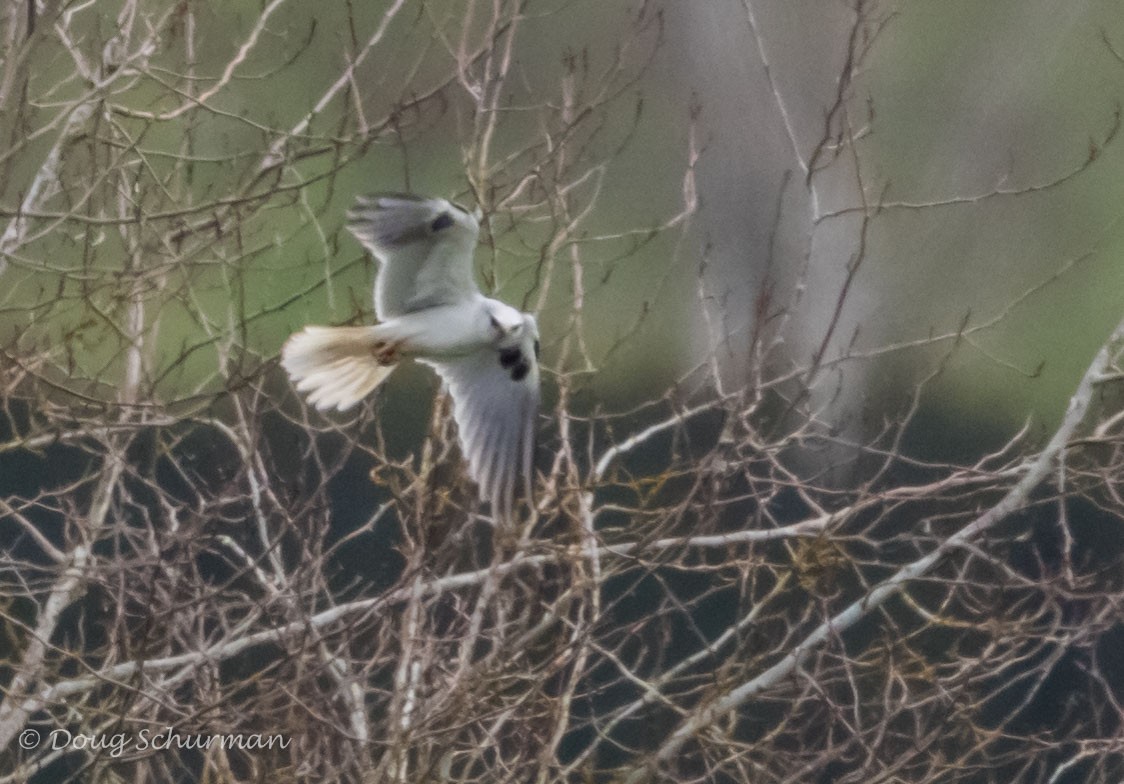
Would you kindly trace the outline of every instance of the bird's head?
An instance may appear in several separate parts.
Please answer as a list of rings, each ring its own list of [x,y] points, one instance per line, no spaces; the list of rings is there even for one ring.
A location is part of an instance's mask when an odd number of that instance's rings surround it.
[[[483,214],[479,206],[470,211],[468,208],[458,203],[450,201],[446,202],[453,209],[448,212],[451,222],[461,226],[470,231],[474,234],[478,232],[480,223],[482,219]]]
[[[488,299],[485,304],[497,346],[514,346],[522,344],[529,338],[537,342],[538,336],[537,324],[533,316],[519,311],[515,308],[497,300]]]
[[[492,299],[487,299],[485,305],[491,327],[497,339],[519,336],[524,326],[524,314],[505,303]]]

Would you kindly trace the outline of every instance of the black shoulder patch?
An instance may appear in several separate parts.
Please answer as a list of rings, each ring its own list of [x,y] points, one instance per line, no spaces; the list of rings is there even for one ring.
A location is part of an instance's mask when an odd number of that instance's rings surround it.
[[[504,369],[509,369],[517,365],[523,361],[522,353],[519,348],[507,348],[499,351],[499,358],[500,364]]]
[[[446,212],[442,212],[431,222],[430,227],[433,232],[438,232],[453,225],[454,221],[451,215]]]

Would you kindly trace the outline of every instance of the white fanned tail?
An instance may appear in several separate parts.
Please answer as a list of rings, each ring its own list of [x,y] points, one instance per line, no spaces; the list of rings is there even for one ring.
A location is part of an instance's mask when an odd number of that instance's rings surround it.
[[[396,365],[380,363],[375,356],[380,345],[376,329],[370,326],[352,327],[332,327],[310,326],[291,336],[282,348],[281,363],[295,383],[298,390],[307,394],[309,402],[321,411],[335,407],[342,411],[352,407],[369,394],[390,375]]]

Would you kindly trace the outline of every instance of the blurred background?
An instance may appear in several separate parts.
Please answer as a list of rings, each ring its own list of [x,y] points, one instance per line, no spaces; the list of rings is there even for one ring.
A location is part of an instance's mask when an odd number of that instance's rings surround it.
[[[701,228],[714,244],[708,285],[733,324],[743,321],[760,289],[767,258],[780,278],[807,285],[786,337],[791,362],[806,365],[839,315],[825,357],[897,347],[872,362],[842,364],[831,416],[859,431],[899,412],[917,380],[942,367],[924,397],[915,448],[936,453],[1008,434],[1028,419],[1053,424],[1084,367],[1119,317],[1120,251],[1121,145],[1115,143],[1121,102],[1120,16],[1108,3],[993,2],[901,3],[877,7],[885,23],[862,47],[867,53],[846,92],[847,132],[856,143],[806,184],[798,158],[812,159],[836,99],[853,16],[845,3],[756,3],[756,41],[740,4],[709,4],[684,16],[684,46],[669,47],[693,73],[714,142],[700,163]],[[909,344],[986,326],[972,335],[905,350]],[[835,303],[846,285],[847,301],[837,314]],[[763,73],[767,57],[773,85]]]
[[[95,72],[103,54],[156,19],[193,27],[192,46],[144,52],[145,78],[106,75],[105,99],[123,108],[110,122],[140,152],[133,195],[105,175],[128,150],[98,142],[107,129],[74,125],[74,99],[89,93],[64,42],[49,39],[37,46],[25,83],[9,68],[8,92],[25,90],[28,101],[2,124],[15,145],[3,158],[2,199],[9,223],[0,316],[5,343],[48,350],[71,336],[66,381],[99,398],[115,385],[106,368],[124,360],[113,310],[123,301],[122,256],[129,252],[111,221],[39,220],[13,245],[15,213],[86,211],[85,194],[115,190],[132,208],[171,215],[152,229],[151,242],[187,244],[165,266],[138,257],[155,306],[144,317],[159,332],[160,348],[145,355],[145,373],[167,401],[215,391],[218,347],[232,340],[257,361],[271,359],[287,334],[305,323],[353,319],[369,309],[371,265],[341,228],[344,212],[358,193],[397,188],[485,203],[493,222],[478,261],[487,282],[502,298],[541,308],[550,351],[580,297],[582,353],[565,360],[586,370],[589,400],[622,410],[683,377],[715,346],[733,384],[750,372],[754,315],[768,296],[780,347],[769,359],[794,368],[899,346],[870,362],[843,362],[826,369],[821,402],[856,435],[907,399],[914,380],[941,366],[924,406],[942,439],[1011,429],[1029,417],[1053,422],[1082,367],[1117,316],[1121,146],[1115,143],[1124,72],[1124,27],[1112,3],[1008,0],[860,4],[869,24],[856,33],[854,5],[838,1],[729,3],[529,3],[510,43],[502,112],[481,161],[476,97],[450,73],[450,51],[488,23],[456,2],[402,3],[346,88],[323,99],[345,61],[363,49],[356,30],[376,25],[392,4],[330,5],[272,4],[260,36],[200,113],[160,82],[160,69],[214,80],[262,13],[258,3],[169,5],[100,4],[66,10],[75,47]],[[590,174],[566,185],[582,213],[561,245],[548,248],[555,215],[518,208],[516,185],[536,168],[526,151],[545,135],[543,108],[560,123],[567,89],[573,101],[603,100],[577,133]],[[259,188],[272,178],[279,190],[268,202],[250,199],[235,232],[219,218],[207,227],[206,204]],[[544,263],[544,248],[564,260],[572,241],[580,251],[585,277],[575,284],[570,263]],[[906,350],[907,344],[960,331],[971,334]],[[54,149],[59,179],[38,178]],[[283,168],[260,173],[267,157],[290,155]],[[269,131],[295,128],[314,110],[315,117],[291,139]]]

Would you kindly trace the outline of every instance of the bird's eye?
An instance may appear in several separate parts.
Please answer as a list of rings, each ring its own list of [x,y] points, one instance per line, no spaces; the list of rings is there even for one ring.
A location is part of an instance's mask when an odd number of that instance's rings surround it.
[[[443,212],[435,218],[430,225],[431,230],[436,233],[453,225],[454,221],[451,215],[447,212]]]

